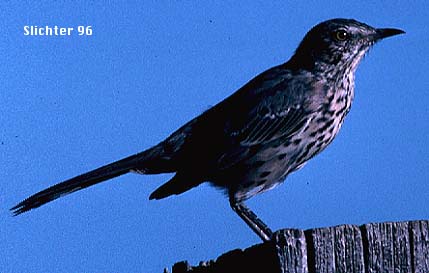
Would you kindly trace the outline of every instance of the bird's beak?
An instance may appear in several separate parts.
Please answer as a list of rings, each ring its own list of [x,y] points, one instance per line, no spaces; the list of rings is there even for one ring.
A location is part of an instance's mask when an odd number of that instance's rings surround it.
[[[405,31],[399,29],[389,28],[378,28],[380,29],[376,29],[376,32],[374,36],[373,36],[375,41],[383,39],[387,37],[388,37],[405,33]]]

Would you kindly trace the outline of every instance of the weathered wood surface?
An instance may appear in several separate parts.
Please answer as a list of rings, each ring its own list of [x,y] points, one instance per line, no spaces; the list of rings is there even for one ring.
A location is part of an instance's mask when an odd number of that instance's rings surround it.
[[[244,250],[239,249],[233,250],[222,255],[214,261],[204,262],[197,266],[190,266],[186,261],[177,263],[172,267],[172,273],[209,273],[232,272],[297,273],[406,273],[429,273],[429,221],[419,221],[374,223],[359,226],[353,225],[346,225],[324,228],[317,228],[304,231],[297,229],[284,229],[276,232],[272,241],[266,243],[258,244]]]

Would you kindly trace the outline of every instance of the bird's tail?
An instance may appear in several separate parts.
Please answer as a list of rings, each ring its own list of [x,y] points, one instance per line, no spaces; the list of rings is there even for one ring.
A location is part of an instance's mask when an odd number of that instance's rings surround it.
[[[149,161],[152,166],[152,159],[155,154],[153,148],[146,151],[123,159],[104,166],[94,170],[75,177],[52,186],[33,195],[24,200],[12,208],[11,211],[16,215],[20,214],[45,204],[58,198],[101,182],[127,173],[136,170],[141,166],[140,173],[154,173],[163,171],[161,170],[151,170],[150,167],[146,171],[145,163]]]

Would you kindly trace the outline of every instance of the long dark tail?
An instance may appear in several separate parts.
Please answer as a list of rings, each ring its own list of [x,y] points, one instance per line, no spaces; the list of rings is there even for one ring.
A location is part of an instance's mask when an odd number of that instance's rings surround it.
[[[22,201],[11,209],[15,216],[38,207],[63,196],[115,177],[125,174],[131,171],[140,171],[140,173],[159,173],[167,170],[155,163],[162,163],[157,160],[150,160],[156,157],[157,151],[154,150],[158,147],[155,147],[146,151],[123,159],[75,177],[57,184],[35,194]],[[162,168],[160,169],[151,170],[151,167],[147,168],[145,163],[147,163],[153,166],[157,165]]]

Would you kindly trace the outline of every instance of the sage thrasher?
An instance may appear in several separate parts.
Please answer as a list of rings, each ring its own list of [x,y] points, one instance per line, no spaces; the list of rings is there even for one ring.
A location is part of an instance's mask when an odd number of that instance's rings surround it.
[[[223,189],[229,197],[230,206],[263,241],[271,240],[272,232],[243,202],[251,197],[271,189],[284,181],[288,174],[299,169],[311,158],[327,147],[337,134],[351,106],[354,95],[354,74],[359,63],[373,44],[384,38],[403,33],[401,29],[385,28],[377,29],[352,19],[333,19],[318,24],[308,32],[289,61],[269,69],[255,77],[229,97],[184,125],[160,143],[144,151],[57,184],[31,196],[10,209],[17,215],[42,205],[65,195],[115,177],[131,172],[143,174],[175,173],[174,177],[151,194],[149,199],[161,199],[174,194],[180,194],[206,181],[219,188]]]

